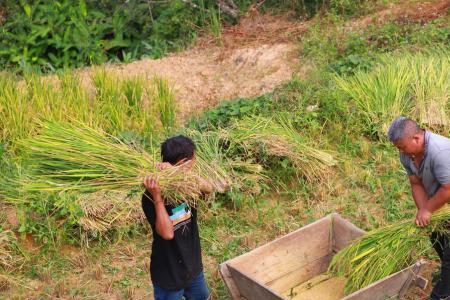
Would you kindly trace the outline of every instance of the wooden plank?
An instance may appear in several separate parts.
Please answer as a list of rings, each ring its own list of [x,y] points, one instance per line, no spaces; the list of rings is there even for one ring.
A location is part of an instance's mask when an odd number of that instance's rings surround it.
[[[243,272],[250,277],[264,283],[271,282],[291,273],[295,270],[299,269],[308,264],[330,254],[331,250],[331,217],[328,216],[317,221],[278,239],[230,261],[227,264]]]
[[[249,277],[243,273],[228,264],[228,267],[236,285],[240,292],[240,295],[244,297],[249,300],[288,300],[282,296],[268,287],[259,281]]]
[[[406,290],[411,282],[410,278],[414,278],[419,271],[424,262],[420,260],[419,262],[403,270],[393,274],[372,284],[341,299],[342,300],[383,300],[387,298],[397,296],[402,291]]]
[[[366,233],[364,231],[345,219],[336,214],[332,214],[332,230],[333,234],[332,244],[333,242],[332,248],[335,253],[341,250],[347,246],[350,242],[360,237]]]
[[[233,300],[238,300],[242,299],[240,294],[237,288],[229,270],[225,262],[219,265],[219,271],[223,280],[224,281],[230,295]]]
[[[285,292],[293,287],[297,286],[304,282],[305,282],[318,275],[327,271],[329,265],[331,261],[332,256],[333,255],[329,254],[309,263],[298,268],[285,275],[270,282],[265,283],[267,286],[280,293],[284,293]]]

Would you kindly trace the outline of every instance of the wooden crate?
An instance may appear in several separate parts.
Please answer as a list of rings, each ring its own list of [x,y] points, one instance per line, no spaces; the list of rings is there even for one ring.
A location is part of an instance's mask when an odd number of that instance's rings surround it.
[[[334,254],[346,246],[351,241],[363,235],[365,232],[335,213],[319,220],[238,257],[228,260],[220,265],[220,273],[227,287],[232,299],[263,300],[269,300],[292,299],[286,296],[286,292],[303,283],[327,271],[329,265]],[[415,264],[401,271],[374,283],[341,299],[350,300],[378,300],[383,300],[390,297],[403,295],[413,281],[424,286],[424,279],[417,276],[425,261],[420,261]]]

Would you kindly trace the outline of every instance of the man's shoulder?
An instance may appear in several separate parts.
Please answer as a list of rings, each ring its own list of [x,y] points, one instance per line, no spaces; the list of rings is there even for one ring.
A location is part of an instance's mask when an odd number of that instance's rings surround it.
[[[428,151],[432,158],[433,157],[440,154],[442,153],[440,152],[450,152],[450,139],[441,135],[429,132]]]

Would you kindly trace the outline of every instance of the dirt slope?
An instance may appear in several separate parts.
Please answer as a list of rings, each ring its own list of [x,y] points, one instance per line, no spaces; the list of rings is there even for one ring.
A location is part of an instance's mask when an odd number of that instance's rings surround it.
[[[219,47],[212,37],[206,35],[200,38],[192,48],[180,53],[175,53],[159,60],[146,59],[123,65],[111,65],[106,68],[118,73],[122,76],[139,75],[145,75],[150,81],[155,75],[167,78],[171,83],[176,93],[176,98],[179,104],[179,116],[181,122],[191,114],[216,105],[222,100],[244,97],[256,96],[270,91],[282,82],[290,79],[294,74],[303,77],[311,67],[309,63],[300,61],[296,52],[298,38],[315,20],[293,22],[289,15],[279,16],[262,15],[255,9],[250,9],[237,25],[223,28],[221,38],[221,43]],[[401,22],[406,20],[424,22],[437,18],[443,14],[447,13],[450,7],[450,0],[437,0],[435,1],[403,1],[398,4],[391,4],[369,16],[350,21],[344,26],[347,30],[360,29],[371,24],[381,25],[385,22],[395,20]],[[80,71],[87,85],[90,85],[90,67]]]

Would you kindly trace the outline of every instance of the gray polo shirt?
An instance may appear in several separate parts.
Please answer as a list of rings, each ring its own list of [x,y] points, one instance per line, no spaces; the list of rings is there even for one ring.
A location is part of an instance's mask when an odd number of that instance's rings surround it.
[[[424,157],[418,169],[416,167],[411,158],[403,154],[400,154],[400,159],[409,177],[414,175],[420,178],[429,198],[435,194],[442,184],[450,184],[450,139],[447,138],[440,135],[425,131],[425,150]]]

